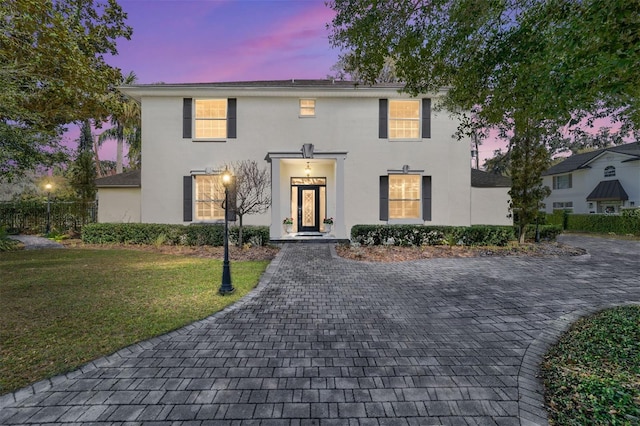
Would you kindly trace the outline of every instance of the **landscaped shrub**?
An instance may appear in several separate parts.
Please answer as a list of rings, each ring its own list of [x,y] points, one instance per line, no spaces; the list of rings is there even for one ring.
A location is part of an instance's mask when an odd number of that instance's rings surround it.
[[[0,252],[7,251],[12,251],[17,249],[19,244],[18,242],[14,240],[9,238],[7,233],[4,227],[0,226]]]
[[[624,235],[629,234],[640,235],[640,217],[634,212],[620,215],[584,214],[569,214],[567,220],[567,230],[574,231],[579,231],[599,233],[612,233]]]
[[[408,246],[440,245],[444,244],[453,245],[490,245],[503,246],[515,238],[512,226],[477,226],[463,227],[408,225],[355,225],[351,230],[351,238],[352,242],[364,245],[385,245]]]
[[[538,230],[541,241],[555,241],[556,237],[562,233],[563,229],[561,225],[549,224],[551,225],[539,225]],[[525,229],[525,240],[535,240],[536,225],[527,225]]]
[[[82,236],[83,242],[91,244],[106,244],[113,243],[167,245],[183,245],[196,246],[201,245],[222,246],[224,241],[224,226],[220,224],[197,224],[186,226],[174,224],[111,223],[110,223],[84,225]],[[266,245],[269,241],[269,229],[265,226],[244,226],[243,230],[246,241],[254,245]],[[234,226],[229,228],[229,238],[231,243],[237,242],[238,228]]]
[[[243,236],[244,244],[250,244],[254,246],[263,246],[269,243],[270,237],[269,226],[248,226],[244,225],[243,228]],[[234,226],[229,229],[229,236],[230,240],[233,244],[237,244],[238,241],[239,227]]]

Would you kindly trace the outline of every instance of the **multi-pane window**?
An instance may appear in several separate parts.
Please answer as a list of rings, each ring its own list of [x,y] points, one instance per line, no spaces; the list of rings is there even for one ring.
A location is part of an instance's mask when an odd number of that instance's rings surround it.
[[[553,188],[554,190],[559,189],[567,189],[572,188],[572,175],[570,174],[565,174],[567,175],[563,175],[555,176],[553,178]]]
[[[418,139],[420,136],[420,102],[417,100],[389,100],[389,139]]]
[[[604,170],[604,177],[615,177],[616,175],[616,170],[614,166],[606,166]]]
[[[195,99],[195,138],[211,138],[215,139],[227,137],[227,99]]]
[[[221,175],[199,175],[195,177],[195,219],[204,221],[211,220],[224,220],[224,210],[222,206],[224,199],[224,188]]]
[[[560,209],[573,208],[573,202],[553,202],[553,209]]]
[[[420,218],[421,194],[421,175],[409,175],[403,174],[401,175],[389,175],[389,219],[411,219]]]
[[[315,109],[316,101],[313,99],[300,99],[300,110],[299,115],[302,117],[311,117],[315,116]]]

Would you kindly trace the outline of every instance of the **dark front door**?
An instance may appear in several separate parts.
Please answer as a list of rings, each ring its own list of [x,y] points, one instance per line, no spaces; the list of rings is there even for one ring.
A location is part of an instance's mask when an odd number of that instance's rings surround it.
[[[316,185],[307,185],[303,186],[298,186],[298,227],[298,232],[319,232],[320,226],[320,186]]]

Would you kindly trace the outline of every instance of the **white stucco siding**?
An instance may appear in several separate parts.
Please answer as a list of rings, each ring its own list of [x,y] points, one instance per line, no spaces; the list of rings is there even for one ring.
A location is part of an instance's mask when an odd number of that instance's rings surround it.
[[[408,166],[411,173],[432,177],[432,220],[425,222],[419,219],[412,222],[437,225],[471,225],[474,216],[470,181],[469,140],[458,141],[451,138],[459,123],[446,112],[433,110],[431,117],[431,137],[407,141],[393,141],[379,138],[379,99],[407,97],[393,90],[365,93],[357,90],[325,93],[321,91],[294,93],[279,92],[267,93],[248,90],[223,90],[203,89],[196,93],[189,90],[163,97],[152,93],[141,95],[143,136],[142,153],[144,163],[142,171],[141,221],[151,223],[190,223],[183,221],[183,177],[211,168],[215,170],[235,161],[254,160],[260,165],[274,170],[273,178],[279,180],[272,185],[273,214],[245,216],[245,224],[271,224],[273,237],[281,232],[281,220],[291,214],[290,177],[303,176],[306,162],[310,162],[313,176],[327,177],[327,215],[334,218],[344,212],[342,222],[334,225],[334,235],[347,238],[354,224],[382,224],[380,217],[379,185],[380,177]],[[237,138],[219,141],[200,141],[182,138],[183,97],[200,98],[237,98]],[[316,100],[316,117],[299,117],[299,101],[302,97]],[[309,159],[294,158],[304,144],[314,144],[314,157]],[[277,153],[286,153],[285,158],[278,158]],[[339,180],[344,182],[343,188],[337,188]],[[272,165],[264,159],[269,153]]]
[[[141,192],[140,188],[98,188],[98,223],[137,223],[141,221],[140,209],[141,207]]]
[[[481,188],[471,187],[471,213],[472,211],[471,222],[472,225],[506,225],[508,226],[513,224],[512,220],[509,216],[509,188]]]

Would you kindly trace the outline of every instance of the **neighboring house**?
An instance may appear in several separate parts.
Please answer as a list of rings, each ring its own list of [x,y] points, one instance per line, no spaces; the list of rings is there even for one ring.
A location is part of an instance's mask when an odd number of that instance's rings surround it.
[[[556,209],[561,209],[576,213],[593,213],[616,214],[623,208],[640,206],[640,142],[631,143],[574,155],[548,169],[543,175],[545,185],[552,189],[551,195],[545,199],[546,210],[549,214]]]
[[[471,174],[469,140],[457,141],[451,138],[459,122],[448,113],[431,108],[442,93],[416,98],[399,93],[399,85],[360,86],[351,82],[324,80],[289,80],[224,83],[135,85],[119,89],[140,103],[142,114],[142,169],[139,206],[141,222],[190,224],[223,221],[221,173],[228,164],[244,160],[254,160],[270,169],[272,206],[265,215],[245,216],[245,224],[269,225],[272,240],[286,236],[282,224],[284,218],[293,218],[293,233],[324,232],[323,218],[333,218],[332,236],[342,239],[349,238],[351,226],[358,224],[416,224],[439,225],[509,224],[507,186],[481,174]],[[120,211],[126,202],[117,200],[119,207],[107,208],[110,218],[130,217]],[[100,210],[105,204],[102,186],[100,190]],[[131,203],[139,202],[131,192]]]
[[[130,172],[99,178],[95,181],[97,189],[98,207],[98,222],[103,223],[114,222],[118,223],[127,222],[141,222],[141,206],[140,202],[141,196],[141,170],[136,170]]]

